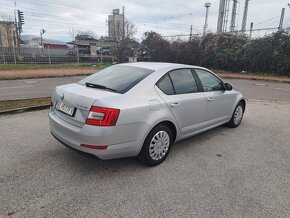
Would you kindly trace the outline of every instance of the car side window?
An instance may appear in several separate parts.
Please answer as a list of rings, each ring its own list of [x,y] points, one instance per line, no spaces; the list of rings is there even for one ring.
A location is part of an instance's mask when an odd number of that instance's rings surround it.
[[[204,70],[199,69],[195,69],[196,73],[198,76],[201,82],[205,92],[213,91],[217,91],[224,90],[223,82],[218,78],[209,72]]]
[[[172,95],[174,94],[174,90],[170,79],[168,74],[165,75],[165,76],[161,78],[161,79],[157,84],[157,85],[161,91],[162,91],[166,94],[168,95]]]
[[[181,94],[198,92],[198,88],[195,80],[191,70],[189,69],[177,69],[179,70],[174,70],[170,72],[169,71],[169,75],[173,84],[174,90],[175,90],[175,94]]]

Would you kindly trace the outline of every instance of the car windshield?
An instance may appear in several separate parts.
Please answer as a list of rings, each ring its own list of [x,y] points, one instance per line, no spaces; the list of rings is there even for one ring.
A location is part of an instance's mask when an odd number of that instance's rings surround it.
[[[115,65],[115,66],[110,67],[100,71],[80,81],[79,84],[88,86],[89,87],[94,88],[105,89],[109,91],[112,90],[119,93],[125,93],[141,81],[146,77],[153,72],[153,70],[142,68],[130,66]]]

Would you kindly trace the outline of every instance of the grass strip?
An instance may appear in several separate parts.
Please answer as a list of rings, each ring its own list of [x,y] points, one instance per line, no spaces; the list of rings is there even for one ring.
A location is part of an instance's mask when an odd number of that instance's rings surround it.
[[[105,68],[112,65],[111,63],[79,63],[81,64],[73,63],[69,63],[65,64],[49,64],[19,64],[13,65],[15,64],[0,64],[0,71],[3,70],[24,70],[43,69],[69,69],[88,68]]]
[[[83,77],[91,75],[96,72],[92,72],[94,73],[80,74],[63,75],[47,75],[31,76],[11,76],[7,77],[3,76],[2,78],[0,75],[0,80],[15,80],[26,79],[30,79],[47,78],[55,78],[70,77],[85,76]]]
[[[8,100],[0,101],[0,112],[4,111],[17,109],[20,108],[32,107],[37,106],[46,105],[50,104],[50,97],[43,97],[39,98],[22,99],[16,100]]]

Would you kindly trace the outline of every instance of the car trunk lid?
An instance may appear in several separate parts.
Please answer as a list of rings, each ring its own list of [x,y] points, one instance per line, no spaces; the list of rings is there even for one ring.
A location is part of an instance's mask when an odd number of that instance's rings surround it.
[[[96,100],[99,100],[105,98],[114,96],[120,94],[105,90],[88,87],[75,83],[73,84],[65,85],[56,87],[53,99],[54,106],[57,116],[69,123],[76,126],[82,127],[84,124],[89,113],[90,109]],[[69,113],[71,108],[72,110],[71,116]]]

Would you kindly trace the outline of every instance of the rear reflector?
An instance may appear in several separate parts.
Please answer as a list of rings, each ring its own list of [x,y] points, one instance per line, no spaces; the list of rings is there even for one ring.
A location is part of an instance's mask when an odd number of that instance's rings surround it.
[[[119,109],[107,108],[92,106],[89,113],[88,118],[87,118],[85,123],[89,125],[100,126],[115,126],[119,115],[120,111]]]
[[[106,150],[108,146],[98,146],[90,145],[82,144],[79,146],[91,149],[102,150]]]

